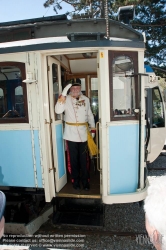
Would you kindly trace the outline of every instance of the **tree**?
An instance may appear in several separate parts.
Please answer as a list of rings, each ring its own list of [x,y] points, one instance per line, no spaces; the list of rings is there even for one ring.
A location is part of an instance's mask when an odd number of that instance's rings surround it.
[[[120,6],[131,5],[135,5],[135,19],[131,23],[132,27],[136,29],[141,32],[145,32],[146,38],[145,64],[150,64],[155,71],[157,75],[164,77],[166,76],[165,69],[166,71],[166,50],[165,46],[166,42],[166,29],[164,28],[166,24],[166,5],[165,0],[159,0],[161,1],[155,0],[107,0],[108,2],[109,17],[112,19],[117,19],[117,11]],[[93,0],[47,0],[44,4],[45,8],[46,7],[53,5],[55,11],[58,13],[58,9],[61,9],[61,3],[64,2],[73,6],[74,10],[74,13],[78,14],[81,10],[82,11],[89,13],[90,17],[104,17],[105,0],[97,0],[99,1]],[[65,13],[68,14],[73,15],[73,13]]]
[[[156,74],[162,76],[163,78],[166,74],[166,46],[165,48],[166,40],[166,29],[165,31],[164,27],[166,24],[166,5],[165,0],[159,0],[161,1],[153,0],[145,0],[139,2],[141,3],[136,6],[136,18],[134,19],[132,23],[132,27],[137,29],[143,32],[145,32],[146,38],[146,47],[145,56],[146,60],[145,63],[150,64],[156,73]]]
[[[65,14],[70,15],[77,14],[81,12],[82,11],[89,13],[91,17],[104,17],[105,0],[97,0],[99,1],[93,0],[46,0],[45,4],[44,2],[44,7],[48,8],[51,4],[58,15],[58,10],[62,9],[61,3],[63,2],[70,5],[74,8],[74,13],[70,13],[68,12]],[[113,14],[112,10],[112,6],[114,2],[114,0],[108,0],[108,6],[110,14]]]

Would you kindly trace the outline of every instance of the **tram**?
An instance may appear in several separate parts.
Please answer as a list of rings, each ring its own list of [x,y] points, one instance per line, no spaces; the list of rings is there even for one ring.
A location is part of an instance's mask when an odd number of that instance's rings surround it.
[[[106,34],[106,19],[74,19],[68,20],[65,15],[54,16],[10,22],[0,24],[0,188],[5,191],[12,190],[20,190],[44,193],[46,202],[50,202],[54,197],[63,197],[83,199],[99,199],[105,204],[124,203],[140,201],[145,198],[148,185],[147,174],[147,162],[153,162],[159,155],[164,145],[166,132],[164,103],[157,77],[149,66],[144,66],[145,36],[128,25],[119,21],[108,20],[107,27],[108,34]],[[65,82],[72,78],[80,78],[82,91],[90,100],[93,113],[96,119],[96,127],[97,131],[95,140],[100,152],[95,157],[91,157],[91,178],[89,191],[73,189],[66,169],[65,143],[63,139],[63,131],[64,115],[57,115],[54,110],[55,104],[65,85]]]

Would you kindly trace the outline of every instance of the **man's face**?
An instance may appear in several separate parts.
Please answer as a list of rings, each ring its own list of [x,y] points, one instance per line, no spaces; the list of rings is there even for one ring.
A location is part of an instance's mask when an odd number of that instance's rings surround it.
[[[80,95],[81,90],[81,86],[72,86],[70,89],[71,95],[76,98],[77,97]]]

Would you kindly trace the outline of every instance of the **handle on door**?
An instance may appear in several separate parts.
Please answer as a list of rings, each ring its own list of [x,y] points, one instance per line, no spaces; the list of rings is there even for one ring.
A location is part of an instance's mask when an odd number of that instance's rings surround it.
[[[99,147],[99,140],[98,136],[99,132],[99,126],[100,122],[97,122],[96,125],[96,144],[98,149]],[[97,152],[97,157],[96,155],[97,161],[97,170],[100,171],[102,170],[99,168],[99,149]]]

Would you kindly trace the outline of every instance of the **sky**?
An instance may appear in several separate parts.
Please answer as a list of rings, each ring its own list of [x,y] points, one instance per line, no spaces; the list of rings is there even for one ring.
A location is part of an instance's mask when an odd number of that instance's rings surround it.
[[[0,22],[4,22],[20,20],[35,18],[42,17],[57,15],[52,6],[48,8],[45,8],[43,5],[45,1],[46,0],[0,0]],[[64,14],[68,11],[72,11],[73,10],[72,6],[71,6],[67,4],[63,4],[62,6],[63,8],[62,10],[58,10],[58,14]]]

